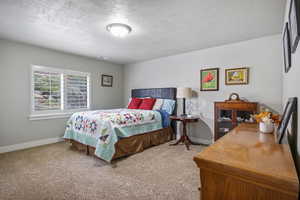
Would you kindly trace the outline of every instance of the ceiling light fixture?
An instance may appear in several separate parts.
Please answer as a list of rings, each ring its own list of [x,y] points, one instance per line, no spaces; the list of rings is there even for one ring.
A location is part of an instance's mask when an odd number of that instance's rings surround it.
[[[108,60],[110,58],[106,56],[98,56],[96,57],[100,60]]]
[[[113,23],[106,26],[107,31],[108,31],[113,35],[117,37],[123,37],[129,34],[132,30],[133,29],[129,26],[125,24],[119,23]]]

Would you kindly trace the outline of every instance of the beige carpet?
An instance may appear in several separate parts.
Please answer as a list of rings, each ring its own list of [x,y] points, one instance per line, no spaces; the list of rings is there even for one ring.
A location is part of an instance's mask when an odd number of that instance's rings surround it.
[[[70,199],[75,200],[79,199],[90,200],[113,200],[117,199],[124,200],[133,200],[137,199],[142,200],[178,200],[199,199],[199,194],[198,187],[200,183],[198,170],[192,159],[194,155],[201,151],[202,146],[192,146],[190,151],[186,150],[184,145],[172,146],[165,144],[148,149],[141,153],[116,161],[112,166],[103,161],[91,156],[87,156],[81,152],[75,151],[68,147],[70,145],[63,142],[45,146],[4,154],[0,154],[0,199],[29,200],[51,200]]]

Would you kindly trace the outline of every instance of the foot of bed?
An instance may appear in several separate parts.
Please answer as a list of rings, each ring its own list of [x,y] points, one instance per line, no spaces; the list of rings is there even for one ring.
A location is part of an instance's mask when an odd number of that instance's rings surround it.
[[[89,147],[90,146],[86,145],[86,155],[89,155]]]

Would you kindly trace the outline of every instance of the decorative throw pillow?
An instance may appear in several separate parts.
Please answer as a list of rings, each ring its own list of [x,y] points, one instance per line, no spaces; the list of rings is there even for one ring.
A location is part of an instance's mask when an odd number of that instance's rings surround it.
[[[168,99],[164,99],[164,100],[161,110],[165,110],[167,112],[171,115],[172,114],[175,107],[175,100]]]
[[[128,106],[128,109],[139,109],[140,104],[141,104],[143,99],[137,98],[132,98]]]
[[[139,107],[139,109],[148,110],[152,110],[153,107],[155,103],[156,99],[150,98],[144,98],[142,101],[142,102]]]
[[[165,99],[156,99],[156,101],[153,107],[153,110],[160,110],[162,107],[164,100]]]

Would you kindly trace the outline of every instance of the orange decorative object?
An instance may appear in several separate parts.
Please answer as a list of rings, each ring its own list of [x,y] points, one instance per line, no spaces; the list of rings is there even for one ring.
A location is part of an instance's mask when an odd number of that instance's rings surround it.
[[[259,122],[263,122],[267,119],[275,123],[275,124],[279,124],[280,122],[280,118],[278,114],[273,114],[272,112],[266,111],[261,111],[263,112],[258,113],[260,114],[254,115],[254,117],[259,124]]]

